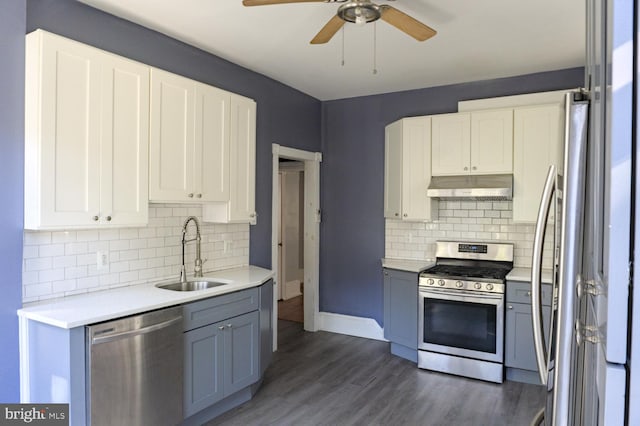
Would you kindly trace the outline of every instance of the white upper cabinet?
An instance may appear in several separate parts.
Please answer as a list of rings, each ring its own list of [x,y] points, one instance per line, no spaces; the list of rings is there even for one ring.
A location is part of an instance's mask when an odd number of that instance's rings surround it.
[[[516,108],[514,112],[514,163],[513,222],[535,223],[544,185],[550,164],[556,165],[561,171],[563,164],[563,124],[562,109],[558,104],[546,105]]]
[[[254,100],[237,95],[232,94],[230,105],[230,121],[229,166],[231,171],[229,179],[229,198],[227,202],[208,203],[203,207],[203,220],[208,222],[225,223],[232,223],[241,222],[255,224],[257,219],[255,208],[255,168],[256,146],[256,104]]]
[[[503,110],[490,110],[467,113],[457,113],[432,116],[432,169],[433,175],[489,174],[511,173],[513,169],[513,110],[508,108]]]
[[[471,138],[470,161],[470,170],[472,174],[497,174],[512,173],[513,169],[513,110],[509,109],[499,110],[480,111],[471,113]]]
[[[100,226],[139,226],[148,223],[148,131],[149,69],[143,65],[38,29],[26,37],[25,148],[25,229],[38,229],[86,228]]]
[[[426,195],[431,176],[431,117],[414,117],[400,120],[387,126],[385,132],[384,218],[412,221],[429,221],[438,218],[438,201]]]
[[[432,116],[432,175],[457,175],[469,173],[471,128],[470,123],[470,114],[466,113],[455,113]]]
[[[229,199],[229,114],[231,93],[197,82],[193,80],[157,69],[151,69],[151,114],[149,168],[149,199],[154,202],[198,202],[225,201]]]

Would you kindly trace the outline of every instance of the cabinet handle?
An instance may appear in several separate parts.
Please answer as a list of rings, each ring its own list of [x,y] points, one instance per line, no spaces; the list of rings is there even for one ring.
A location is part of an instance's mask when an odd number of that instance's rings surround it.
[[[232,324],[227,324],[226,328],[227,327],[228,328],[232,328]]]
[[[396,218],[398,216],[400,215],[397,213],[395,213]]]
[[[202,198],[202,194],[197,194],[197,198]]]
[[[409,214],[405,213],[404,212],[403,217],[407,217],[408,215]]]
[[[473,165],[472,170],[477,170],[477,168],[478,167],[474,166]]]
[[[189,193],[188,196],[189,198],[193,198],[194,194],[193,193]]]
[[[254,218],[256,215],[256,213],[251,213],[249,216],[250,218]]]
[[[468,171],[468,167],[466,165],[464,168],[464,171]]]
[[[220,330],[224,330],[225,326],[223,325],[221,326],[219,326],[218,329]]]
[[[508,309],[511,310],[513,309],[513,306],[512,305],[508,305]]]
[[[531,296],[531,291],[527,291],[526,295],[529,297]]]
[[[112,219],[112,217],[111,216],[107,216],[106,219],[107,221],[111,221]]]
[[[92,219],[95,221],[98,221],[99,220],[99,216],[96,215],[95,217],[94,215]]]

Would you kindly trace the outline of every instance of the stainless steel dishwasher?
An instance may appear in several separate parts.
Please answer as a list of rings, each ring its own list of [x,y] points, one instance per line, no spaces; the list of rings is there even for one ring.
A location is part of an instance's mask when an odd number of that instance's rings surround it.
[[[90,394],[87,398],[88,423],[92,426],[151,425],[178,425],[183,419],[183,342],[182,307],[177,306],[98,324],[87,327],[87,389]]]

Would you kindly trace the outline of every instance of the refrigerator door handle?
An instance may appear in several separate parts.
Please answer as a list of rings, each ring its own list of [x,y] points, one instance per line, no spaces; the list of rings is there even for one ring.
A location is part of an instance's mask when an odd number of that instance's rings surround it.
[[[551,204],[554,199],[554,194],[557,188],[557,167],[554,165],[550,165],[544,188],[538,213],[534,237],[532,261],[531,284],[532,320],[534,339],[534,345],[539,375],[542,384],[547,386],[548,372],[548,353],[544,339],[543,328],[541,294],[541,280],[543,249],[544,238],[548,220],[548,215]]]

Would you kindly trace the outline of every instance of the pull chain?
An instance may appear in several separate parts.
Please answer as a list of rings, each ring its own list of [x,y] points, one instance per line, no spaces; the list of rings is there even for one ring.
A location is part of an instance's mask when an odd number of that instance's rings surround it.
[[[373,72],[372,72],[374,75],[377,74],[377,52],[376,54],[377,48],[376,50],[377,44],[377,22],[374,22],[373,25]]]
[[[342,42],[342,47],[341,56],[342,54],[341,62],[341,66],[344,66],[345,62],[345,44],[344,29],[344,25],[341,30]]]

